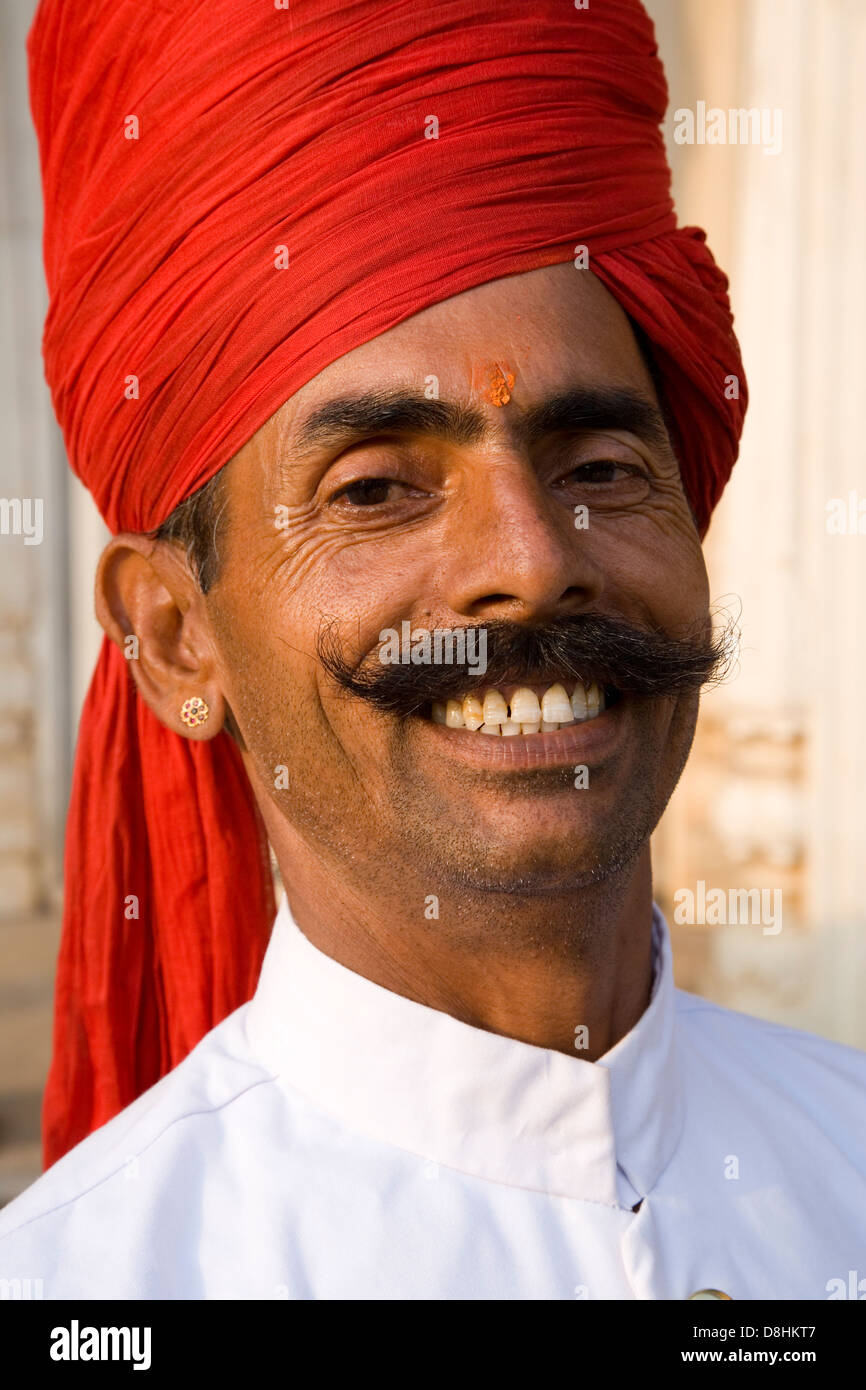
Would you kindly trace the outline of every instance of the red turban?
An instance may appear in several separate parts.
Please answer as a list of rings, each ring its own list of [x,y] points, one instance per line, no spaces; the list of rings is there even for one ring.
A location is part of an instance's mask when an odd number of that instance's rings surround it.
[[[150,530],[216,473],[288,398],[328,364],[431,304],[498,277],[573,259],[584,244],[593,270],[651,340],[687,491],[703,532],[735,460],[747,393],[723,277],[697,228],[677,228],[661,130],[668,95],[651,23],[637,0],[594,0],[586,10],[562,0],[286,0],[41,0],[28,41],[32,110],[39,139],[45,199],[44,254],[50,301],[43,342],[46,372],[72,467],[90,489],[111,529]],[[81,719],[66,846],[66,902],[58,974],[53,1061],[45,1099],[45,1158],[49,1163],[161,1076],[254,988],[274,909],[263,830],[238,753],[226,734],[195,744],[161,726],[139,698],[122,654],[106,640]]]

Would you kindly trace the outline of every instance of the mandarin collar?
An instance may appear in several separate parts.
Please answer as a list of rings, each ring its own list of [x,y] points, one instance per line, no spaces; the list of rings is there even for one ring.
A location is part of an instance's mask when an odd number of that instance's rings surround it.
[[[628,1209],[651,1189],[677,1147],[683,1124],[682,1086],[676,1051],[675,999],[669,931],[659,908],[653,905],[654,981],[649,1006],[631,1030],[596,1063],[486,1031],[391,991],[346,968],[314,946],[297,926],[283,895],[246,1023],[250,1045],[282,1086],[295,1090],[355,1132],[481,1179]]]

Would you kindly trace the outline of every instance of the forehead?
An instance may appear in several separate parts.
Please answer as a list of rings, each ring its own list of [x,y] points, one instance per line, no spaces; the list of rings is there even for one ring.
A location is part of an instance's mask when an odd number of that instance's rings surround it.
[[[512,399],[521,406],[574,386],[630,387],[657,404],[653,382],[626,314],[600,281],[588,270],[578,270],[570,262],[492,281],[435,304],[336,360],[305,385],[271,418],[264,430],[288,444],[298,435],[310,414],[323,403],[337,396],[410,385],[442,398],[468,402],[489,397],[491,374],[498,367],[514,380]]]

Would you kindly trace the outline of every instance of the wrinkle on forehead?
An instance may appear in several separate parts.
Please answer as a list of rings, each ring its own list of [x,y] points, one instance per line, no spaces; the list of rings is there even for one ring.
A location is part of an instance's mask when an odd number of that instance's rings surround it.
[[[430,306],[331,363],[283,403],[258,432],[265,456],[290,450],[297,419],[316,401],[416,381],[429,394],[473,399],[478,405],[499,408],[525,394],[536,395],[579,382],[629,384],[656,393],[627,316],[617,301],[591,272],[575,272],[568,262],[488,282]]]

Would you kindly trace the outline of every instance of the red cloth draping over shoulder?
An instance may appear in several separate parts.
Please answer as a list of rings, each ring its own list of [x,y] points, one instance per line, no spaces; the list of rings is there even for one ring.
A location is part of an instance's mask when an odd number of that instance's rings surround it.
[[[660,127],[668,97],[651,24],[637,0],[596,0],[584,11],[563,0],[287,0],[88,0],[41,0],[28,41],[32,109],[39,140],[45,199],[44,255],[50,298],[44,338],[45,370],[72,467],[92,492],[111,529],[151,530],[217,471],[294,392],[335,359],[433,303],[494,278],[570,259],[585,244],[594,270],[653,343],[686,487],[703,531],[735,460],[747,396],[723,277],[696,228],[677,229]],[[106,644],[82,717],[67,840],[65,914],[58,983],[54,1057],[45,1103],[45,1153],[49,1163],[177,1062],[206,1030],[251,994],[273,911],[260,823],[238,755],[226,735],[195,745],[159,725],[136,696],[123,658]],[[740,381],[737,399],[724,389],[731,375]],[[262,868],[252,892],[250,864]]]

